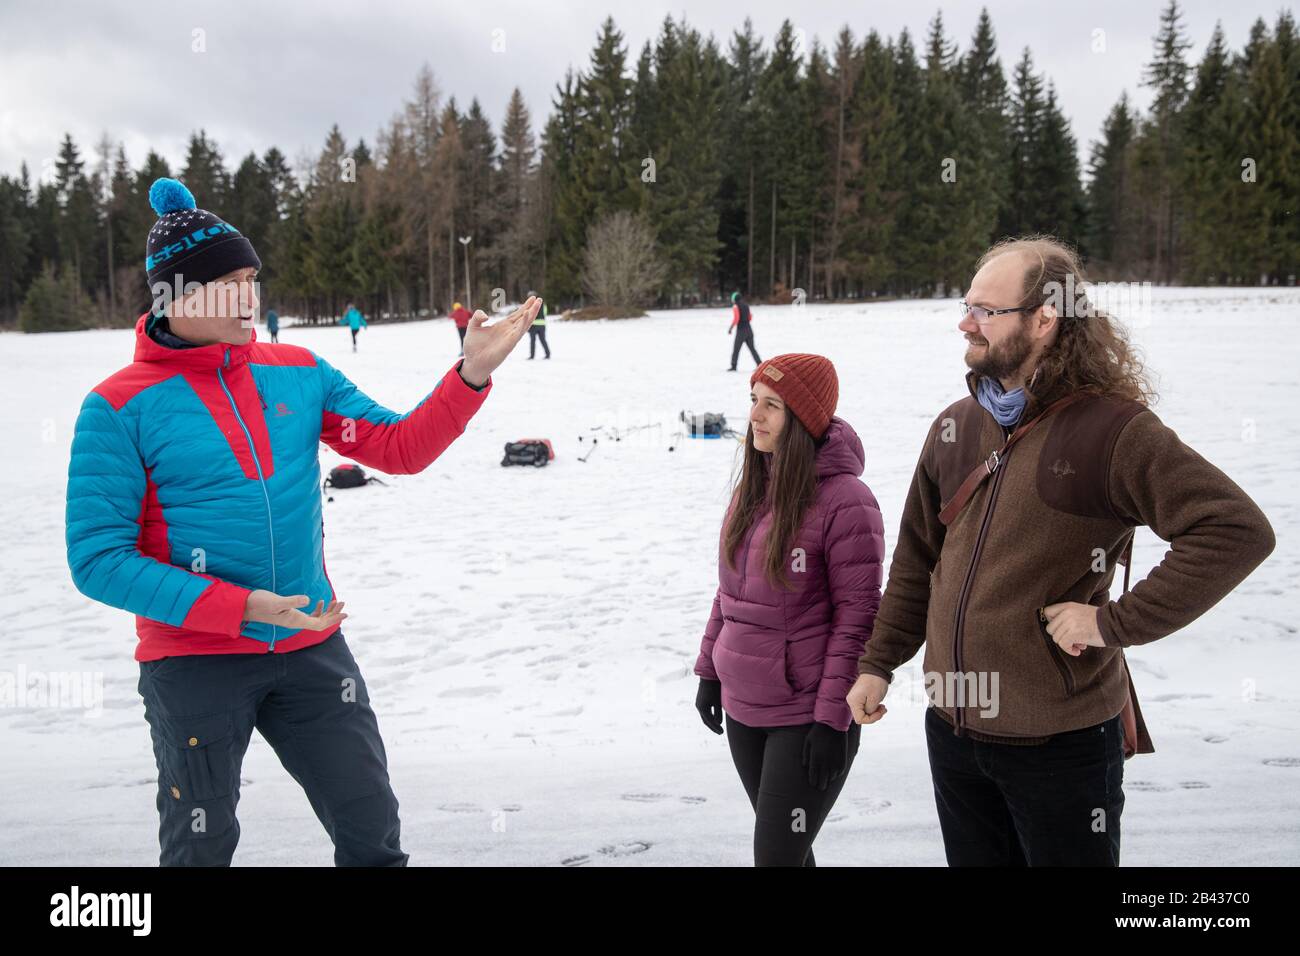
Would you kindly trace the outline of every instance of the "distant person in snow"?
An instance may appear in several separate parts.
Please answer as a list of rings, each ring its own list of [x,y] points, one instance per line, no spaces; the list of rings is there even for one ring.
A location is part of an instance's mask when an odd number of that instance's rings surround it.
[[[741,346],[746,344],[757,366],[762,363],[755,346],[751,323],[752,317],[750,309],[740,292],[732,292],[731,300],[733,305],[732,320],[728,330],[728,334],[734,334],[730,371],[737,371]]]
[[[860,733],[846,700],[880,600],[884,546],[883,521],[875,498],[863,480],[864,447],[850,424],[835,416],[839,384],[832,362],[815,354],[784,354],[762,363],[751,377],[749,426],[744,445],[743,468],[720,532],[719,584],[694,671],[700,678],[696,706],[706,726],[716,734],[726,732],[730,753],[755,812],[754,865],[815,866],[812,844],[842,790],[859,745]]]
[[[859,724],[879,721],[892,675],[925,645],[923,670],[930,703],[924,721],[935,799],[948,862],[955,866],[1119,865],[1124,757],[1154,750],[1139,710],[1122,649],[1150,644],[1190,624],[1235,588],[1275,547],[1274,533],[1264,514],[1233,480],[1186,445],[1150,410],[1151,386],[1120,325],[1089,303],[1079,259],[1072,249],[1048,237],[1006,240],[983,254],[961,307],[969,394],[940,412],[929,429],[908,492],[883,598],[848,701]],[[1160,564],[1130,591],[1109,597],[1118,563],[1130,572],[1134,531],[1143,525],[1171,545]]]
[[[318,448],[322,441],[345,457],[384,472],[410,474],[424,470],[463,432],[492,390],[491,375],[521,339],[540,304],[534,299],[492,326],[477,312],[466,336],[465,353],[405,416],[378,404],[321,357],[302,346],[258,344],[252,320],[258,306],[255,278],[262,264],[248,239],[212,213],[201,209],[181,182],[159,178],[148,195],[159,218],[147,238],[146,273],[156,304],[136,322],[135,362],[94,387],[82,402],[72,441],[66,505],[66,555],[75,586],[89,598],[135,614],[139,684],[156,760],[161,865],[229,866],[241,832],[236,816],[243,758],[255,728],[305,792],[332,841],[336,865],[404,865],[397,801],[390,785],[385,751],[364,679],[339,627],[348,616],[325,570]],[[197,286],[177,300],[156,290]]]
[[[344,324],[350,327],[353,353],[357,351],[357,335],[359,330],[367,326],[364,316],[353,304],[349,303],[344,314],[339,320],[339,324]]]
[[[461,354],[463,354],[463,348],[464,340],[471,316],[471,313],[459,302],[455,302],[450,317],[454,322],[457,330],[460,343]]]
[[[266,314],[266,326],[272,343],[278,342],[279,318],[277,312],[273,309],[269,309]]]
[[[551,355],[546,338],[546,328],[547,308],[544,300],[542,307],[536,316],[529,330],[530,339],[529,354],[529,360],[535,358],[536,345],[540,341],[545,353],[544,358],[549,359]],[[530,291],[528,296],[533,297],[537,293]]]

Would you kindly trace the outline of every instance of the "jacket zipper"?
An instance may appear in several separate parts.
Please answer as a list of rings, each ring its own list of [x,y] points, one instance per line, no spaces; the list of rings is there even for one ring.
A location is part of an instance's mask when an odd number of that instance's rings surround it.
[[[741,562],[741,568],[740,590],[743,594],[747,573],[748,553],[759,522],[762,518],[761,513],[758,518],[754,521],[743,540],[740,550]],[[724,620],[733,620],[733,619],[724,614]]]
[[[270,544],[272,577],[271,588],[272,593],[277,593],[275,548],[272,515],[268,492],[263,471],[251,435],[240,414],[237,406],[222,374],[222,368],[229,368],[229,348],[225,350],[222,367],[217,369],[219,382],[229,401],[236,418],[244,432],[258,475],[266,506],[268,530]],[[276,625],[271,625],[271,640],[268,651],[272,653],[277,639]]]
[[[954,665],[956,681],[954,686],[966,687],[962,679],[961,648],[966,604],[990,524],[999,486],[1005,469],[1005,456],[998,457],[980,530],[972,554],[971,563],[960,594],[956,615],[954,646]],[[953,734],[960,737],[965,726],[963,704],[954,704],[955,721]]]

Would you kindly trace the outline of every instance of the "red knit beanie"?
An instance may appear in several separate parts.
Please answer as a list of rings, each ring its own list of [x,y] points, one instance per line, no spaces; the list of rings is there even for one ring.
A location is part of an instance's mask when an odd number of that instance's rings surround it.
[[[788,353],[771,358],[761,363],[755,370],[750,380],[751,386],[759,380],[775,391],[815,439],[820,440],[825,433],[836,410],[838,399],[838,380],[833,364],[824,356],[802,353]]]

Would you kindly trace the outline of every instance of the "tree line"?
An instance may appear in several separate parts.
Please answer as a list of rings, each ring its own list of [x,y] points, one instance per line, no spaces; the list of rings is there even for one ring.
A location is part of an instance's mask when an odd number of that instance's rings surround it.
[[[129,324],[150,302],[142,267],[144,239],[155,218],[146,197],[154,178],[176,174],[206,207],[239,227],[261,254],[264,304],[307,321],[329,321],[351,300],[379,318],[442,314],[455,299],[486,308],[539,291],[551,305],[672,306],[721,301],[734,289],[766,301],[948,294],[962,286],[978,253],[999,236],[1047,232],[1078,245],[1094,277],[1188,284],[1293,284],[1300,259],[1300,50],[1292,14],[1256,21],[1241,52],[1230,51],[1219,26],[1195,64],[1177,1],[1169,0],[1156,27],[1152,56],[1138,81],[1151,90],[1151,108],[1139,112],[1125,93],[1110,111],[1082,170],[1075,138],[1053,88],[1026,48],[1007,75],[987,10],[963,52],[936,13],[919,48],[905,29],[895,38],[842,29],[829,49],[785,22],[768,44],[747,21],[721,45],[683,20],[668,18],[634,58],[612,17],[602,22],[586,68],[565,73],[539,136],[517,88],[496,132],[476,99],[464,110],[442,94],[430,68],[420,70],[408,98],[372,140],[350,143],[335,125],[317,156],[292,163],[275,145],[230,165],[203,129],[193,134],[179,170],[153,151],[133,170],[121,144],[103,136],[88,159],[69,135],[35,184],[26,163],[17,176],[0,176],[0,321],[33,329]],[[1104,37],[1093,36],[1095,57],[1081,68],[1105,68]]]

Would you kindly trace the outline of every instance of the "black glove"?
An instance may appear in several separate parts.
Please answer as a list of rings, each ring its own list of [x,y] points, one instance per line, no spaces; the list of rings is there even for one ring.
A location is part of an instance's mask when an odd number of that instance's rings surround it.
[[[697,692],[695,706],[706,726],[716,734],[723,734],[723,712],[721,702],[721,681],[701,678]]]
[[[843,773],[847,764],[848,748],[848,731],[841,732],[825,724],[816,722],[805,737],[802,762],[807,769],[809,784],[823,791]]]

